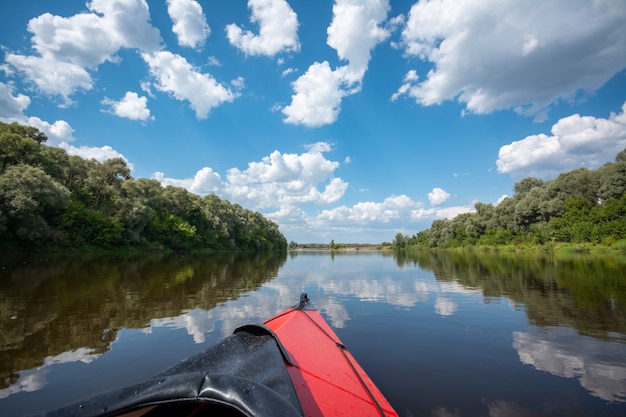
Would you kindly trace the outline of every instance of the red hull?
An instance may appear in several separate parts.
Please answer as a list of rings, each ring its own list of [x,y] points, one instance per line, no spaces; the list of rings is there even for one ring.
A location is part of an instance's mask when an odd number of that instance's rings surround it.
[[[317,310],[305,308],[289,309],[264,322],[279,338],[290,360],[286,365],[306,417],[333,416],[398,416],[396,412],[346,348]]]

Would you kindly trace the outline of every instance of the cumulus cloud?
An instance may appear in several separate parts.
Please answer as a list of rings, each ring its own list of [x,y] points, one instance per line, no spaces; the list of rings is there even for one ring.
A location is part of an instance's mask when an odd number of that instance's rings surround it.
[[[407,79],[394,96],[407,95],[423,105],[439,104],[446,100],[458,100],[470,112],[480,114],[512,108],[521,113],[543,119],[551,103],[564,98],[570,98],[580,90],[594,90],[600,87],[614,75],[626,67],[626,24],[626,3],[620,0],[610,0],[598,2],[561,0],[546,2],[503,2],[496,0],[443,0],[430,2],[420,1],[411,8],[402,36],[406,55],[430,62],[433,67],[419,83],[416,73]]]
[[[371,56],[371,51],[374,47],[388,38],[390,33],[380,25],[385,21],[390,6],[388,0],[336,0],[333,9],[333,20],[327,30],[328,37],[327,44],[336,50],[339,58],[349,63],[344,77],[347,83],[360,83],[367,69]]]
[[[21,72],[44,93],[63,97],[66,104],[72,101],[68,98],[79,89],[90,90],[93,86],[93,81],[87,69],[94,69],[102,63],[119,61],[119,57],[115,55],[120,48],[135,48],[144,51],[154,51],[160,48],[161,38],[158,30],[149,23],[150,17],[147,3],[143,0],[94,0],[86,4],[89,12],[77,14],[66,18],[46,13],[29,21],[28,29],[32,34],[31,42],[37,54],[29,56],[12,53],[6,53],[6,62]]]
[[[196,69],[183,57],[168,51],[161,51],[151,54],[143,53],[142,57],[149,66],[149,71],[154,80],[154,85],[158,90],[169,93],[178,100],[187,100],[199,119],[206,119],[211,109],[226,102],[231,102],[238,96],[237,92],[232,91],[216,81],[210,74],[200,72]]]
[[[31,103],[30,97],[22,94],[13,95],[13,89],[11,85],[0,82],[0,121],[7,123],[11,123],[15,122],[21,124],[35,127],[44,133],[48,138],[46,144],[50,146],[57,146],[63,142],[69,142],[74,141],[73,133],[73,129],[65,120],[58,120],[53,123],[47,122],[37,117],[30,117],[25,115],[24,112]]]
[[[349,183],[334,175],[341,163],[326,158],[324,153],[334,150],[328,142],[319,142],[307,146],[305,152],[299,154],[283,153],[276,151],[258,161],[248,163],[247,169],[231,168],[223,176],[209,167],[202,168],[192,178],[178,179],[166,177],[163,172],[155,172],[152,177],[165,185],[183,187],[192,192],[202,195],[213,193],[232,202],[254,210],[261,210],[266,217],[278,223],[282,232],[288,235],[298,235],[300,239],[308,239],[312,242],[329,241],[339,233],[346,239],[353,237],[355,242],[379,242],[399,232],[411,234],[429,226],[433,220],[446,218],[450,219],[462,213],[475,211],[473,205],[425,208],[423,203],[405,195],[392,195],[380,201],[363,201],[350,205],[331,206],[345,197]],[[312,214],[305,211],[303,205],[314,204],[331,207]],[[434,193],[438,195],[448,193],[435,189]]]
[[[167,7],[168,13],[173,22],[172,30],[176,35],[180,46],[185,46],[193,48],[202,47],[211,31],[201,6],[196,0],[167,0]]]
[[[334,171],[340,164],[326,159],[321,151],[314,148],[302,154],[282,154],[277,151],[257,162],[248,163],[248,169],[241,171],[236,168],[230,169],[227,174],[228,189],[225,193],[236,201],[240,201],[257,208],[266,208],[279,207],[284,204],[293,204],[311,202],[322,204],[336,201],[341,197],[347,188],[348,184],[339,178],[332,177]],[[325,184],[323,192],[318,188],[319,184]]]
[[[359,202],[350,207],[343,205],[332,209],[324,210],[314,219],[310,219],[310,221],[324,227],[332,228],[334,224],[355,225],[381,225],[393,223],[397,225],[407,225],[422,221],[446,218],[450,219],[459,214],[474,211],[472,206],[456,206],[444,208],[437,208],[425,209],[422,202],[416,201],[405,195],[387,197],[381,202]]]
[[[12,85],[0,82],[0,118],[3,122],[10,123],[19,119],[23,118],[23,111],[31,104],[31,98],[23,94],[13,95],[13,89]]]
[[[30,98],[22,94],[14,96],[11,86],[0,82],[0,121],[7,123],[11,123],[16,122],[21,124],[35,127],[44,133],[47,137],[46,145],[51,146],[58,147],[65,150],[70,155],[77,155],[87,159],[95,159],[102,162],[108,159],[117,158],[121,158],[125,160],[132,171],[133,165],[120,153],[109,146],[97,147],[82,146],[76,147],[70,143],[76,140],[73,135],[74,130],[69,123],[63,120],[57,120],[53,124],[43,120],[38,117],[31,116],[27,116],[23,113],[30,103]]]
[[[218,194],[223,191],[224,185],[220,175],[208,167],[204,167],[195,174],[193,178],[183,179],[166,178],[164,173],[160,172],[153,173],[153,178],[156,179],[165,186],[170,185],[178,187],[182,187],[192,192],[200,195],[204,195],[213,193]]]
[[[49,146],[60,146],[62,143],[75,141],[73,134],[74,130],[69,123],[63,120],[58,120],[53,123],[52,124],[37,117],[28,117],[18,123],[20,123],[35,127],[44,133],[49,139],[45,142]]]
[[[299,51],[300,47],[297,32],[299,23],[296,14],[285,0],[248,0],[248,6],[251,12],[250,21],[259,25],[259,33],[255,34],[248,30],[244,30],[235,24],[230,24],[226,26],[227,37],[231,44],[239,49],[247,55],[260,55],[273,56],[281,52]]]
[[[215,193],[234,202],[253,209],[277,209],[302,203],[328,204],[340,200],[349,185],[343,179],[332,176],[340,163],[326,159],[323,153],[331,150],[330,144],[322,143],[310,145],[305,153],[297,154],[282,153],[275,151],[258,162],[249,162],[247,169],[232,168],[227,171],[225,180],[210,168],[206,167],[199,171],[190,179],[169,179],[162,173],[156,173],[152,176],[165,185],[182,186],[193,192],[200,194]]]
[[[323,221],[342,222],[348,222],[361,224],[373,221],[386,223],[390,221],[408,217],[412,211],[422,209],[422,203],[414,201],[405,195],[387,197],[383,202],[360,202],[351,207],[343,206],[329,210],[324,210],[318,218]]]
[[[619,114],[612,113],[607,119],[575,114],[561,119],[551,127],[551,135],[542,134],[532,135],[501,147],[499,151],[499,157],[496,162],[499,173],[508,173],[516,177],[523,177],[532,176],[547,179],[554,177],[561,172],[583,167],[592,169],[608,161],[612,161],[618,153],[626,147],[626,101]]]
[[[435,187],[432,191],[428,193],[428,198],[432,206],[438,206],[442,204],[447,201],[450,197],[450,194],[441,188]]]
[[[128,160],[124,155],[107,145],[100,147],[81,146],[77,147],[62,141],[58,147],[62,148],[70,155],[77,155],[84,159],[94,159],[100,162],[103,162],[109,159],[120,158],[124,160],[131,171],[134,170],[134,166]]]
[[[327,44],[336,50],[339,58],[348,63],[333,70],[327,61],[313,63],[305,73],[291,84],[294,91],[291,103],[283,108],[286,123],[316,127],[334,123],[339,115],[342,98],[360,91],[362,81],[371,57],[371,51],[375,46],[389,37],[389,32],[380,25],[385,21],[389,7],[388,0],[336,0],[333,10],[333,19],[327,30],[328,35]]]
[[[69,97],[79,89],[89,90],[93,87],[91,77],[87,71],[81,67],[72,63],[56,61],[55,57],[45,56],[47,57],[25,56],[10,53],[6,55],[6,61],[17,69],[24,73],[28,79],[36,84],[39,90],[46,94],[63,96],[63,106],[69,105],[72,101]],[[55,68],[55,71],[50,71],[49,68]]]
[[[150,111],[147,107],[147,98],[144,96],[141,97],[135,92],[128,91],[120,101],[116,101],[106,98],[102,101],[102,104],[109,107],[105,111],[113,114],[119,117],[126,118],[133,120],[139,120],[143,121],[150,120],[154,120],[154,117],[150,115]]]
[[[109,146],[97,147],[93,147],[83,146],[77,147],[71,144],[75,139],[73,135],[74,130],[69,123],[63,120],[57,120],[53,124],[43,120],[38,117],[30,116],[26,116],[24,112],[30,104],[30,98],[22,94],[15,96],[13,94],[12,86],[4,83],[0,82],[0,121],[7,123],[11,123],[15,122],[37,128],[47,136],[46,146],[51,146],[58,147],[65,150],[69,155],[77,155],[87,159],[95,159],[101,162],[109,159],[118,157],[124,159],[132,171],[133,167],[123,155]]]
[[[292,85],[294,93],[291,104],[283,108],[282,112],[287,116],[284,121],[291,124],[301,124],[311,127],[317,127],[334,123],[340,110],[341,101],[346,93],[340,88],[342,83],[340,73],[332,70],[328,62],[317,63],[310,66],[306,73],[299,77]]]

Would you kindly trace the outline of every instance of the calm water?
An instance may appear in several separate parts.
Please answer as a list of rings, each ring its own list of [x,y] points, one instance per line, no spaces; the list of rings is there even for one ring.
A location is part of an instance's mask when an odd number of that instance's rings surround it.
[[[105,390],[140,381],[219,340],[241,324],[261,321],[295,303],[304,290],[364,368],[402,416],[626,416],[626,259],[581,257],[565,260],[536,256],[459,255],[426,253],[403,257],[375,252],[328,253],[322,252],[294,252],[279,257],[209,256],[190,255],[117,258],[39,255],[23,257],[3,256],[0,262],[0,416],[17,416],[53,408]]]

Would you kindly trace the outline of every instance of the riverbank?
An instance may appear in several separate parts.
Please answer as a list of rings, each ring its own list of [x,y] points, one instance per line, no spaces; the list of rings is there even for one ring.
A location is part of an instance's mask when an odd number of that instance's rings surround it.
[[[620,240],[610,245],[606,245],[590,243],[578,243],[574,244],[568,243],[560,243],[554,242],[540,245],[527,243],[519,244],[495,245],[484,245],[464,246],[449,248],[429,248],[418,246],[413,246],[406,249],[411,250],[425,250],[448,251],[460,252],[469,251],[497,253],[549,253],[564,256],[582,254],[605,255],[626,255],[626,240]]]

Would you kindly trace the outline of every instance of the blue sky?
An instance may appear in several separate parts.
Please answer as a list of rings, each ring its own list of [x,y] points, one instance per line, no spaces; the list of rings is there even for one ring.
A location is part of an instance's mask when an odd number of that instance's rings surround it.
[[[476,201],[497,204],[519,179],[529,176],[552,179],[561,172],[583,167],[594,169],[611,160],[626,146],[626,1],[555,0],[548,2],[481,0],[399,1],[391,0],[197,0],[115,0],[71,1],[23,0],[0,3],[0,121],[32,124],[48,134],[48,144],[87,158],[123,157],[132,168],[132,176],[158,179],[162,184],[181,186],[201,195],[211,193],[261,213],[278,223],[288,240],[299,242],[390,242],[398,232],[411,235],[430,226],[433,220],[473,210]]]

